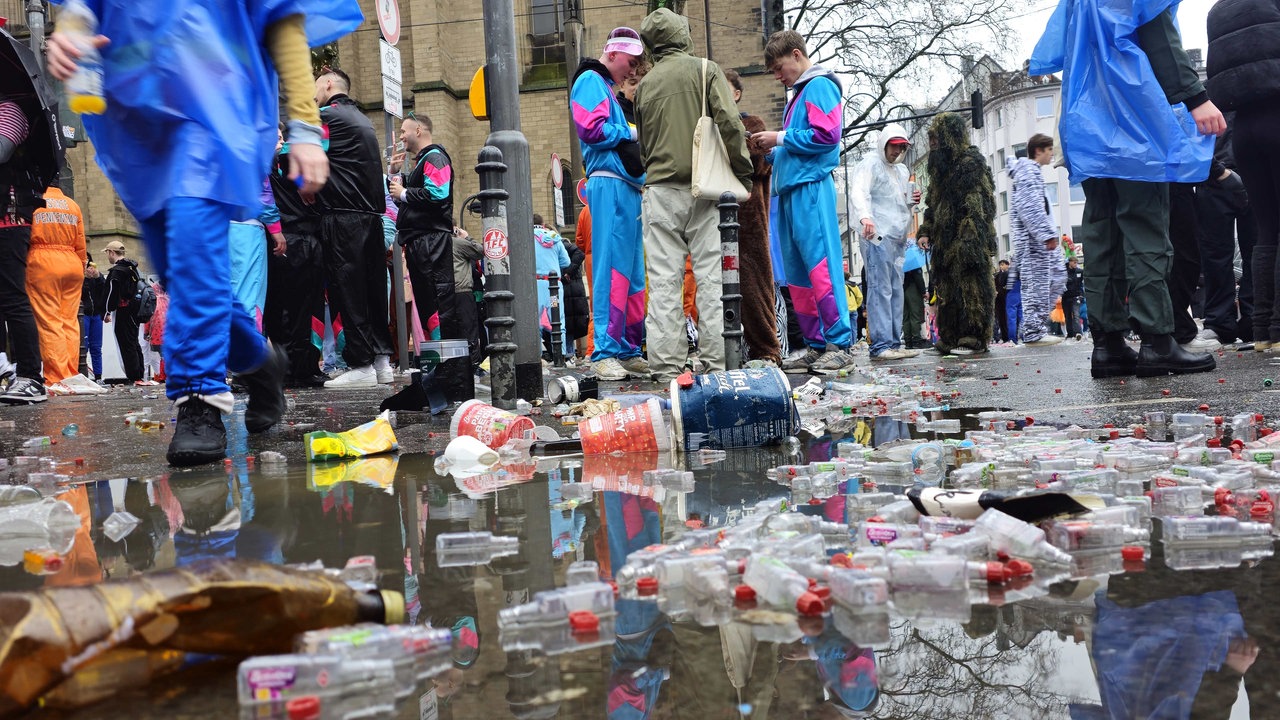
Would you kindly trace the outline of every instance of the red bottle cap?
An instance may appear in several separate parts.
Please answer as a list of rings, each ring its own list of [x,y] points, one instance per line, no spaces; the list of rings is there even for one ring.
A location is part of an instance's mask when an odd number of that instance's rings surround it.
[[[866,522],[871,523],[884,523],[886,522],[884,518],[880,516],[876,515],[871,517],[866,520]]]
[[[1030,562],[1019,559],[1012,559],[1004,563],[1011,573],[1013,578],[1017,578],[1030,577],[1034,572],[1034,567]]]
[[[1221,440],[1218,438],[1211,438],[1206,441],[1206,446],[1210,448],[1221,448]]]
[[[1203,412],[1208,411],[1211,407],[1207,404],[1202,404],[1198,406],[1198,411]]]
[[[1262,423],[1265,419],[1263,414],[1259,413],[1253,416],[1253,418],[1256,423]]]
[[[615,597],[619,596],[619,589],[616,581],[609,581],[608,585],[609,584]]]
[[[829,587],[820,585],[814,588],[813,588],[811,592],[824,601],[825,604],[829,605],[831,600],[831,591]]]
[[[1146,429],[1142,426],[1135,426],[1133,433],[1134,437],[1138,439],[1146,439]]]
[[[1272,502],[1271,494],[1265,489],[1261,489],[1257,491],[1257,497],[1259,501]]]
[[[822,598],[813,592],[805,592],[800,596],[796,602],[796,609],[799,614],[803,616],[814,616],[824,614],[826,606]]]
[[[677,387],[681,389],[688,389],[692,387],[694,383],[694,378],[691,371],[686,371],[676,378]]]
[[[1145,549],[1140,546],[1124,546],[1121,551],[1122,559],[1126,562],[1143,562],[1145,559]]]
[[[1111,430],[1109,433],[1109,439],[1114,440],[1119,438],[1120,434],[1119,430]]]
[[[64,566],[64,561],[62,556],[54,556],[46,559],[44,563],[44,568],[45,572],[52,574],[58,573],[62,571]]]
[[[852,568],[853,566],[852,556],[847,553],[838,553],[830,558],[830,564],[834,566],[846,568]]]
[[[599,631],[599,619],[594,612],[584,610],[569,612],[569,622],[572,633],[576,635],[582,634],[595,633]]]
[[[755,590],[751,587],[741,583],[734,588],[734,598],[736,602],[752,602],[756,601],[757,595]]]
[[[638,594],[642,596],[651,596],[656,594],[658,590],[658,582],[656,578],[652,577],[642,577],[637,580],[636,585]]]
[[[1233,495],[1227,488],[1220,487],[1215,489],[1214,494],[1214,501],[1216,505],[1225,505],[1230,503]]]
[[[319,698],[315,696],[302,696],[288,700],[286,705],[286,709],[289,720],[318,720],[321,715],[321,703]]]
[[[985,570],[985,579],[990,584],[1003,584],[1013,578],[1013,572],[1006,564],[995,562],[987,562]]]
[[[819,586],[816,580],[812,578],[807,578],[808,586],[810,591],[812,591]]]
[[[1030,426],[1034,424],[1035,420],[1032,416],[1025,416],[1024,421],[1026,426]]]
[[[824,500],[817,498],[811,498],[808,502],[809,505],[813,506],[822,505]]]
[[[1269,435],[1273,432],[1271,428],[1265,427],[1261,427],[1258,432],[1260,437],[1264,437]]]

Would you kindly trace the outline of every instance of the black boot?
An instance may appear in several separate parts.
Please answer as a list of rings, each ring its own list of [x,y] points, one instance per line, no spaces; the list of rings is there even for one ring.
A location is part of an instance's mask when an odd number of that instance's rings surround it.
[[[287,355],[280,348],[269,344],[267,360],[257,370],[240,376],[240,380],[246,388],[249,396],[245,416],[246,429],[251,433],[260,433],[275,425],[282,417],[288,405],[283,392],[284,378],[289,366]]]
[[[1210,371],[1216,368],[1216,361],[1211,354],[1200,354],[1188,352],[1176,343],[1171,334],[1155,335],[1143,333],[1142,342],[1138,355],[1136,373],[1137,377],[1149,377],[1164,376],[1168,374],[1184,374]]]
[[[193,466],[221,461],[226,456],[226,433],[220,410],[197,398],[190,398],[178,406],[175,431],[167,452],[167,459],[170,465],[177,467]]]
[[[1123,330],[1114,332],[1100,333],[1096,337],[1091,359],[1091,374],[1093,378],[1121,377],[1134,375],[1139,354],[1126,344]]]

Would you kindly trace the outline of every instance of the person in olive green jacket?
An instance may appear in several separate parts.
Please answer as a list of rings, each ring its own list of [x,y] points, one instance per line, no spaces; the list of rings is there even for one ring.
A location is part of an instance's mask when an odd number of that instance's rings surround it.
[[[698,291],[700,358],[712,372],[726,369],[723,335],[722,278],[717,199],[694,199],[691,194],[693,132],[703,111],[712,118],[726,147],[733,173],[749,191],[752,186],[753,165],[746,144],[746,133],[724,74],[718,64],[691,55],[692,41],[686,20],[665,8],[648,14],[641,27],[641,35],[656,64],[639,85],[635,101],[636,123],[647,179],[642,203],[646,270],[650,289],[646,329],[649,364],[656,380],[671,380],[689,364],[688,346],[683,328],[682,290],[685,258],[690,255]]]

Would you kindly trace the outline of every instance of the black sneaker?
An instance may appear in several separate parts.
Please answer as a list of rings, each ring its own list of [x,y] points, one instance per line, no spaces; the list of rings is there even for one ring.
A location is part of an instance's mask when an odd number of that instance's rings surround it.
[[[47,401],[48,395],[44,385],[30,378],[20,377],[15,377],[0,396],[0,401],[9,404],[32,404]]]
[[[197,398],[190,398],[178,406],[174,435],[168,448],[167,459],[170,465],[177,467],[192,466],[222,461],[226,454],[226,433],[221,411]]]
[[[284,381],[289,365],[288,357],[283,350],[273,345],[269,345],[267,358],[263,365],[255,371],[240,376],[240,381],[245,387],[249,395],[245,417],[246,430],[251,433],[259,433],[267,430],[278,422],[286,410],[287,402],[283,392]]]

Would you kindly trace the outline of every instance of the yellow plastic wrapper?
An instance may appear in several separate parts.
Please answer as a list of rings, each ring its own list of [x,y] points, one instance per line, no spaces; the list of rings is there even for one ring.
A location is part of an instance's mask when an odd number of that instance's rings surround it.
[[[389,412],[383,412],[374,420],[347,431],[339,433],[320,431],[311,432],[304,436],[309,461],[324,461],[360,457],[399,450],[399,446],[389,419]]]
[[[345,482],[355,482],[389,490],[394,482],[399,458],[395,455],[329,462],[318,462],[308,466],[308,483],[311,490],[318,490]]]

